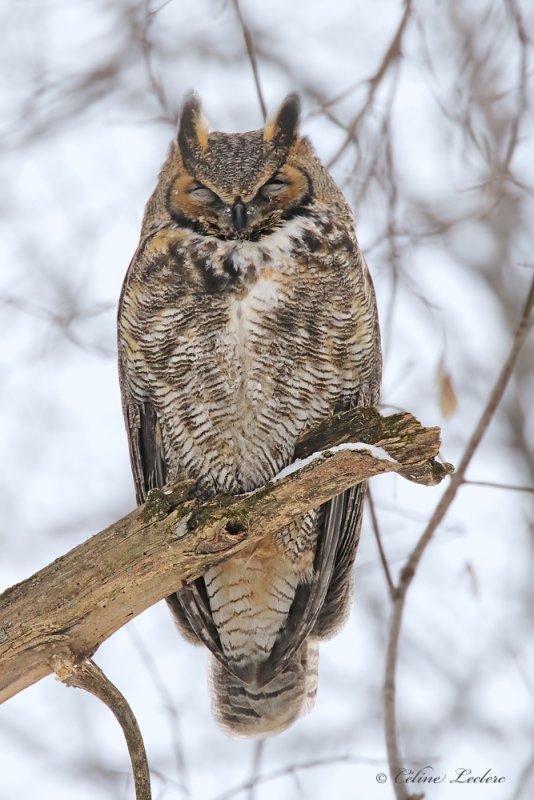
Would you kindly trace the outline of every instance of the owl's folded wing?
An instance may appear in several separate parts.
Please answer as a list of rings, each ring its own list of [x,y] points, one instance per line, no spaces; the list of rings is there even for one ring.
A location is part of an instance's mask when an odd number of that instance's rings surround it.
[[[198,579],[166,599],[182,633],[192,642],[204,644],[224,667],[245,682],[251,681],[257,686],[264,686],[285,669],[308,635],[321,639],[330,636],[343,622],[350,594],[350,578],[360,532],[363,490],[359,485],[334,498],[325,505],[322,513],[312,581],[298,586],[287,620],[267,660],[255,668],[253,675],[228,663],[222,649],[218,632],[211,613],[203,579]],[[154,406],[149,400],[141,404],[135,402],[123,386],[124,404],[131,460],[138,504],[146,501],[149,490],[165,486],[167,473],[159,424]]]
[[[141,404],[136,403],[123,385],[124,407],[131,462],[138,504],[144,503],[150,490],[164,486],[167,472],[163,452],[160,430],[155,409],[152,403],[148,400]]]

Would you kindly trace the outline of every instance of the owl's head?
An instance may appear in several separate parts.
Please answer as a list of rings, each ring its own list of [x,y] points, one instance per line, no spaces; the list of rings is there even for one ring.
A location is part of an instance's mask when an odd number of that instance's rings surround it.
[[[177,223],[200,233],[226,239],[257,239],[297,214],[303,213],[312,200],[311,178],[305,168],[306,158],[313,158],[310,145],[298,135],[299,101],[295,95],[288,96],[272,121],[263,129],[242,133],[209,132],[203,119],[199,100],[196,95],[190,95],[183,106],[176,143],[172,148],[169,159],[162,175],[171,178],[166,187],[166,210]]]

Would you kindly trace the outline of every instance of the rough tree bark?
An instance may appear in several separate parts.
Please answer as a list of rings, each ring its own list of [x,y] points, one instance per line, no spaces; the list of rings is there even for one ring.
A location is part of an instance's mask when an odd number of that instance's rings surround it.
[[[375,409],[356,409],[333,416],[303,438],[296,451],[296,458],[305,459],[313,453],[320,453],[288,476],[241,497],[220,497],[204,503],[190,497],[191,483],[186,481],[150,494],[147,503],[0,596],[0,701],[5,700],[53,671],[56,659],[81,661],[91,656],[103,640],[146,608],[204,573],[206,569],[266,536],[272,535],[287,523],[352,486],[380,473],[394,471],[409,479],[429,485],[438,483],[452,468],[434,461],[440,446],[439,428],[424,428],[410,414],[396,414],[383,418]],[[347,442],[362,442],[388,451],[337,448]]]
[[[346,489],[379,474],[393,471],[421,484],[434,485],[453,470],[451,465],[435,462],[440,446],[440,428],[425,428],[409,413],[383,417],[374,409],[354,409],[329,418],[299,441],[291,471],[246,496],[219,497],[204,503],[191,496],[192,482],[182,482],[150,494],[146,504],[64,555],[28,579],[8,589],[0,597],[0,703],[53,671],[68,685],[86,689],[108,705],[122,726],[130,753],[138,800],[151,800],[149,769],[141,734],[127,701],[90,659],[99,644],[141,611],[204,573],[207,568],[275,532],[310,509],[320,505]]]

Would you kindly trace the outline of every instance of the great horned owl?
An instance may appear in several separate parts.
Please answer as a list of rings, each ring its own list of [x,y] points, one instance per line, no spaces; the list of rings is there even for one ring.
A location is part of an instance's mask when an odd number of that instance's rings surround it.
[[[298,436],[338,409],[377,403],[381,376],[381,357],[374,289],[354,233],[352,216],[345,199],[298,130],[298,98],[289,95],[272,122],[263,129],[237,134],[207,131],[197,96],[191,95],[183,106],[177,139],[172,143],[156,188],[147,205],[139,245],[125,279],[119,309],[119,356],[121,389],[138,502],[143,503],[150,489],[186,477],[194,480],[200,497],[248,492],[264,484],[291,461]],[[182,633],[191,641],[205,643],[212,652],[212,685],[215,716],[231,732],[249,736],[279,733],[312,706],[316,691],[318,641],[331,636],[345,619],[349,602],[352,569],[359,537],[363,488],[351,489],[261,544],[209,570],[193,584],[180,589],[167,599]]]

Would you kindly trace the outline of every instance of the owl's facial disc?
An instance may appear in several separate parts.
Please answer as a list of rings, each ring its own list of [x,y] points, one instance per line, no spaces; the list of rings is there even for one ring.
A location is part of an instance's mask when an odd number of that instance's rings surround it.
[[[234,134],[209,131],[203,119],[199,98],[191,94],[184,103],[176,143],[177,169],[172,183],[167,191],[167,210],[179,226],[189,228],[202,235],[209,235],[224,239],[257,239],[268,234],[294,216],[306,213],[305,209],[312,201],[311,179],[302,167],[302,155],[298,156],[299,139],[298,130],[299,108],[298,98],[293,95],[288,96],[274,118],[264,129]]]
[[[212,183],[208,186],[189,175],[181,175],[172,184],[168,197],[168,207],[173,218],[181,225],[202,234],[224,239],[257,239],[270,233],[289,219],[305,212],[312,199],[309,177],[302,169],[285,163],[267,181],[251,187],[242,187],[240,195],[229,195],[223,188]]]

